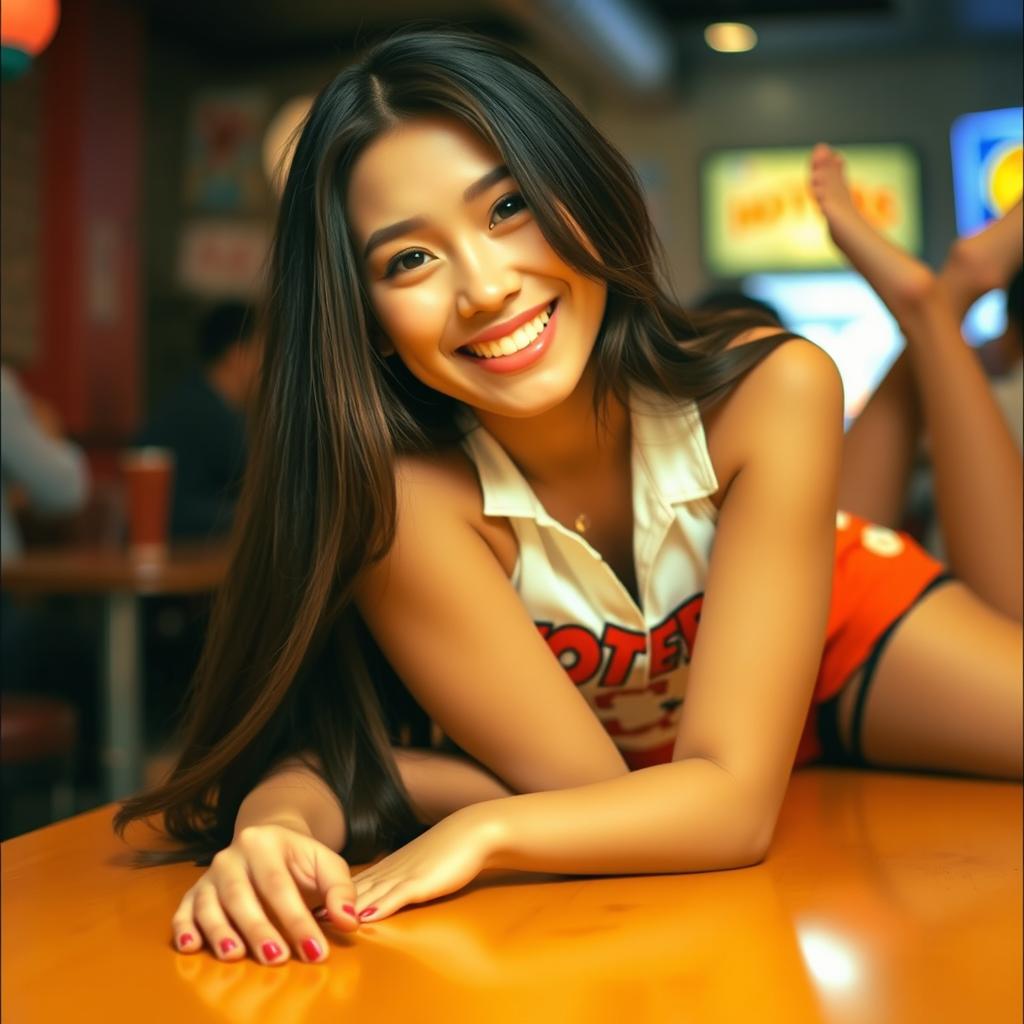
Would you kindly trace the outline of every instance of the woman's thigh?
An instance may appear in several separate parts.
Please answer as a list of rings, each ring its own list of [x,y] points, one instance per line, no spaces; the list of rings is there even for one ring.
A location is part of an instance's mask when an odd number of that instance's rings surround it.
[[[1017,779],[1022,776],[1022,697],[1022,625],[993,610],[964,585],[951,582],[934,590],[917,604],[894,631],[880,657],[866,695],[860,739],[860,752],[869,765],[938,771]],[[856,677],[843,689],[838,706],[839,735],[849,748],[853,710],[861,681]]]

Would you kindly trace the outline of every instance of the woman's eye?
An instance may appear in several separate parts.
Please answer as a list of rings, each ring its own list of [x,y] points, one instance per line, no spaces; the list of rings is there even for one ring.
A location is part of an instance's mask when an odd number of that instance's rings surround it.
[[[520,194],[516,193],[507,196],[498,201],[492,212],[491,227],[494,227],[496,222],[500,222],[508,219],[515,214],[526,208],[526,202]]]
[[[400,271],[410,271],[423,267],[431,257],[424,251],[413,249],[399,254],[390,261],[386,268],[385,277],[390,277]]]

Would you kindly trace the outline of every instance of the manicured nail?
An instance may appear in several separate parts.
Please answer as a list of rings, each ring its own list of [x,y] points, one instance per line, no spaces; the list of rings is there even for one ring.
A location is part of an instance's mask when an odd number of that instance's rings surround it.
[[[343,905],[342,909],[345,913],[354,918],[357,917],[355,907],[352,905]]]
[[[219,948],[222,954],[226,954],[236,948],[237,944],[232,938],[224,938],[219,943]]]
[[[313,961],[319,960],[323,954],[322,949],[317,941],[312,938],[307,938],[302,943],[302,949],[308,960]]]
[[[371,916],[376,913],[378,908],[376,906],[364,909],[359,915],[359,919],[363,920]]]
[[[184,948],[194,941],[193,935],[189,933],[184,933],[178,937],[178,946]]]
[[[261,946],[263,954],[266,960],[271,961],[275,960],[280,957],[282,952],[280,947],[274,942],[270,941],[265,941]]]
[[[318,920],[322,921],[328,919],[328,911],[326,907],[320,907],[313,911],[313,916]]]

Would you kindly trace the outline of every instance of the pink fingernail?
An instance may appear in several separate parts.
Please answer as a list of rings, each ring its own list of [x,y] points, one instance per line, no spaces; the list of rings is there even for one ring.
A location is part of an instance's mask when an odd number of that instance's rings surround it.
[[[313,916],[318,920],[322,921],[328,919],[328,911],[326,907],[320,907],[313,912]]]
[[[236,948],[237,944],[234,939],[228,938],[220,940],[219,947],[222,954],[226,954]]]
[[[323,952],[318,942],[312,938],[307,938],[302,943],[302,948],[308,960],[313,961],[319,960],[322,956]]]
[[[178,941],[179,947],[185,947],[194,941],[193,935],[189,933],[184,933],[178,937]]]
[[[371,916],[376,913],[378,908],[376,906],[364,909],[359,915],[359,919],[363,920]]]
[[[267,941],[260,946],[266,960],[272,961],[281,956],[281,948],[275,942]]]
[[[356,917],[356,911],[354,905],[343,905],[342,910],[347,914],[352,917]]]

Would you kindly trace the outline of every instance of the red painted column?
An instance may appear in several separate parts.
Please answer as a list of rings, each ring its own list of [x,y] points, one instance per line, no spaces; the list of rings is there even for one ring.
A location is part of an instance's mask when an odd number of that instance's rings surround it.
[[[31,387],[57,404],[69,432],[91,448],[117,448],[138,428],[142,360],[140,244],[144,27],[138,5],[117,0],[76,0],[62,4],[62,21],[56,37],[35,71],[41,75],[41,154],[40,313],[37,357],[25,375]]]

